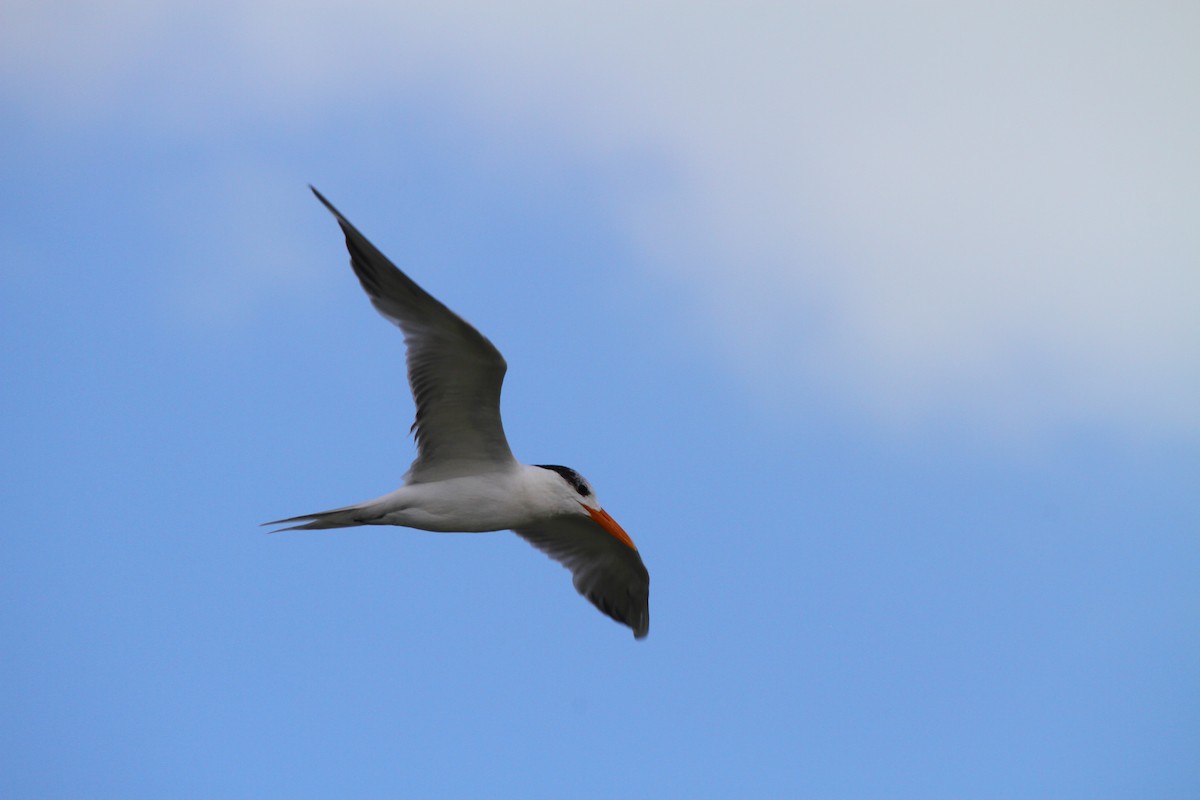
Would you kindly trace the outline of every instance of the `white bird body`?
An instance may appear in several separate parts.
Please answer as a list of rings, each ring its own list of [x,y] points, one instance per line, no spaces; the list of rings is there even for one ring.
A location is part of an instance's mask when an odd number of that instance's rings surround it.
[[[561,479],[554,471],[514,462],[513,469],[456,477],[425,483],[409,483],[383,496],[324,514],[323,523],[343,522],[352,525],[392,525],[436,532],[487,532],[518,528],[548,517],[574,513],[579,508],[574,499],[560,491]],[[322,526],[311,524],[305,528],[314,529]],[[344,523],[327,527],[345,527]]]
[[[497,349],[481,334],[413,282],[372,245],[316,189],[312,191],[334,215],[345,233],[352,267],[376,309],[403,331],[408,349],[408,378],[416,403],[415,435],[419,452],[399,489],[373,500],[265,524],[302,523],[282,530],[315,530],[367,525],[392,525],[439,532],[483,532],[510,529],[572,571],[575,588],[603,612],[632,628],[636,639],[647,636],[649,577],[636,547],[622,528],[601,508],[589,483],[573,470],[555,465],[524,465],[512,458],[499,414],[500,391],[507,364]]]
[[[484,532],[516,528],[534,521],[540,516],[539,506],[530,496],[529,477],[523,464],[516,470],[488,473],[484,476],[464,476],[431,483],[409,484],[386,496],[382,523],[441,532]]]

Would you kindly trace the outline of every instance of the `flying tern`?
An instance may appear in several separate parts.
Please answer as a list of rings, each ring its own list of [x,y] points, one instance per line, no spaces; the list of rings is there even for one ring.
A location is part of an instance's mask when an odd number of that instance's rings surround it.
[[[482,532],[510,529],[571,571],[575,588],[601,611],[630,628],[638,640],[647,636],[649,625],[649,576],[635,544],[621,526],[600,506],[591,484],[572,468],[555,465],[525,465],[513,458],[503,428],[499,407],[506,362],[495,346],[472,326],[416,284],[376,248],[314,187],[309,188],[335,217],[344,234],[353,270],[377,312],[401,329],[407,346],[407,373],[416,408],[412,430],[418,450],[400,488],[379,498],[348,506],[279,520],[265,525],[300,523],[279,530],[331,529],[365,525],[391,525],[441,532]]]

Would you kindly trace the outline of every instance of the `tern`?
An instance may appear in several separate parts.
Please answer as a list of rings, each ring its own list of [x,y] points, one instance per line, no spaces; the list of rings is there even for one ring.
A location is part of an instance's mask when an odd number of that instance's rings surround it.
[[[500,413],[500,396],[507,365],[499,350],[476,329],[420,287],[367,240],[320,192],[309,186],[319,201],[333,214],[345,236],[351,267],[378,313],[401,329],[407,347],[407,374],[416,409],[412,431],[418,452],[398,489],[379,498],[339,508],[273,521],[264,525],[296,524],[279,530],[315,530],[370,525],[392,525],[439,532],[480,532],[510,530],[570,570],[576,590],[604,613],[632,629],[635,639],[645,638],[649,628],[649,574],[632,539],[600,505],[591,484],[573,469],[557,465],[526,465],[515,460],[505,436]]]

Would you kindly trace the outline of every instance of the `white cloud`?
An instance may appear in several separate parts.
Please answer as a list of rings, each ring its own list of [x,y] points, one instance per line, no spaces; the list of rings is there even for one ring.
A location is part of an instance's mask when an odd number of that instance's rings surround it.
[[[582,158],[629,147],[664,153],[680,171],[681,191],[656,206],[630,202],[629,230],[679,281],[694,282],[729,359],[766,392],[781,395],[813,376],[889,418],[910,424],[948,413],[1007,428],[1083,422],[1162,432],[1200,432],[1200,92],[1200,10],[1184,4],[919,5],[819,3],[354,3],[329,5],[250,0],[208,6],[182,18],[165,3],[129,3],[76,37],[63,29],[47,3],[23,7],[0,44],[5,74],[24,72],[26,97],[49,108],[86,85],[91,96],[128,94],[151,62],[171,74],[170,89],[153,98],[176,116],[213,124],[219,102],[266,115],[315,116],[334,102],[380,102],[396,89],[437,86],[500,137],[548,127]]]

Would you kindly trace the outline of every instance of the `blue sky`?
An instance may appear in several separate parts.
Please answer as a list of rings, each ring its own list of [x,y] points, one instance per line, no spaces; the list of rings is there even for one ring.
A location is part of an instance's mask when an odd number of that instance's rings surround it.
[[[13,797],[521,797],[1190,798],[1200,793],[1200,588],[1200,314],[1200,185],[1197,14],[1174,7],[1007,8],[996,12],[823,5],[720,7],[566,4],[278,4],[186,5],[140,1],[81,9],[70,23],[44,4],[16,3],[0,36],[0,205],[3,504],[8,529],[0,594],[0,793]],[[373,497],[394,488],[413,455],[401,336],[373,312],[350,272],[338,228],[305,188],[311,181],[415,279],[491,337],[510,362],[503,413],[518,458],[578,468],[640,547],[652,576],[650,637],[640,644],[574,594],[567,573],[509,534],[441,535],[393,529],[264,535],[258,522]]]

